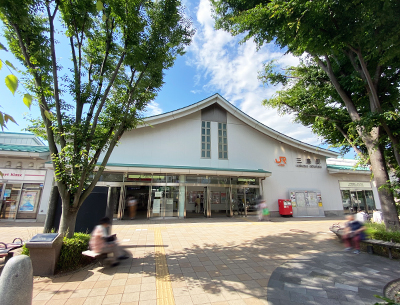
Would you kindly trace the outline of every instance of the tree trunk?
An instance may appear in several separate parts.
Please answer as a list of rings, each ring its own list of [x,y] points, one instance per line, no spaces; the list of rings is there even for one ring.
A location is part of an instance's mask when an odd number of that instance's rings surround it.
[[[49,233],[53,229],[55,213],[58,201],[59,195],[58,188],[55,184],[52,188],[50,196],[48,211],[47,212],[44,226],[43,233]]]
[[[378,192],[385,225],[388,230],[399,230],[400,228],[399,218],[398,217],[394,199],[392,192],[389,190],[388,186],[389,176],[387,170],[386,165],[383,154],[381,150],[375,142],[372,137],[364,136],[363,140],[367,148],[370,159],[371,167],[372,171]],[[376,133],[376,130],[373,130],[372,133]]]
[[[64,208],[64,200],[63,202],[63,206],[60,225],[59,232],[60,233],[69,238],[73,237],[75,231],[76,217],[77,219],[78,210],[76,209],[73,210],[68,207]]]

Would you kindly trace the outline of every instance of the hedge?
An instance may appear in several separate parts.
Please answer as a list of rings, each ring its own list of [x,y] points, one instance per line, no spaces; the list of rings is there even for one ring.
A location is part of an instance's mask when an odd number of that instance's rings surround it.
[[[372,239],[387,241],[391,241],[395,242],[400,243],[400,231],[387,231],[384,224],[366,223],[365,222],[366,230],[366,234]]]
[[[82,252],[88,249],[88,246],[90,238],[90,234],[80,233],[74,233],[74,236],[71,238],[64,237],[59,259],[57,265],[57,271],[65,271],[75,269],[77,268],[86,262],[86,257],[82,257]]]

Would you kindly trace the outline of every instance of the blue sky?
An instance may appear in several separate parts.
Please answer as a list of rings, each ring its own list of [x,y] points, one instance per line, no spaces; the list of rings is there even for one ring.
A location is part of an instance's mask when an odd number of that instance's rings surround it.
[[[184,107],[197,102],[214,94],[218,93],[237,107],[255,119],[276,130],[289,136],[310,144],[321,146],[321,141],[307,128],[301,125],[292,123],[293,118],[289,116],[279,116],[275,110],[262,106],[261,101],[266,98],[271,97],[279,87],[264,87],[257,78],[264,62],[274,59],[283,66],[297,65],[298,59],[288,54],[271,44],[263,46],[258,52],[252,40],[239,45],[240,37],[232,37],[228,32],[214,30],[214,21],[211,16],[211,8],[208,0],[199,0],[193,1],[185,0],[186,14],[192,19],[196,32],[192,43],[184,56],[178,58],[174,66],[166,71],[165,84],[155,101],[149,105],[146,116],[158,114]],[[33,107],[30,112],[23,103],[21,94],[12,95],[6,87],[3,78],[10,73],[3,65],[0,75],[1,109],[13,116],[18,122],[18,126],[12,123],[8,124],[8,131],[18,132],[27,127],[27,123],[23,118],[26,113],[34,117],[39,115],[37,107]],[[57,54],[64,64],[69,61],[69,49],[60,49]],[[0,50],[0,59],[17,63],[10,54]],[[24,89],[20,86],[21,93],[25,93]],[[1,37],[0,41],[4,44],[5,40]],[[353,153],[345,157],[354,157]]]

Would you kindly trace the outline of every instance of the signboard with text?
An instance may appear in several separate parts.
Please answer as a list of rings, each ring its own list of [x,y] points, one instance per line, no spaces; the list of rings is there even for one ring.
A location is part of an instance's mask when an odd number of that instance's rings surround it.
[[[0,168],[2,175],[1,179],[3,180],[7,180],[28,181],[44,181],[45,179],[46,171],[44,170],[33,170],[11,169],[6,169]]]

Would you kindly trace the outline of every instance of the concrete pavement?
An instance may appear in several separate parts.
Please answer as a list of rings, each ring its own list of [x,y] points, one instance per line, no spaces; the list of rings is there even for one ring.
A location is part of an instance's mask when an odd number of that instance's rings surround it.
[[[342,252],[342,246],[328,229],[331,224],[339,222],[337,218],[273,218],[273,222],[257,222],[256,217],[171,220],[140,220],[114,222],[113,229],[122,245],[133,257],[124,261],[116,268],[104,268],[96,264],[77,272],[51,278],[35,278],[33,304],[86,304],[187,305],[209,304],[218,305],[297,304],[372,304],[376,301],[371,294],[381,294],[383,285],[393,279],[400,277],[397,271],[399,265],[398,261],[363,253],[355,255]],[[0,241],[10,242],[14,237],[22,237],[25,241],[41,231],[41,226],[37,224],[0,222]]]

